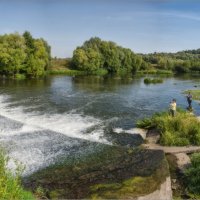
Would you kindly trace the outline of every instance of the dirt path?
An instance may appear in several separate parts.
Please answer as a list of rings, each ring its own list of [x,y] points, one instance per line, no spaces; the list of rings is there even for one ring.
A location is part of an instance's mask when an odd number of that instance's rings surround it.
[[[185,154],[189,153],[200,152],[200,146],[190,146],[176,147],[162,146],[158,144],[143,144],[142,146],[145,148],[153,150],[162,150],[166,153],[176,154],[179,153],[187,153]]]

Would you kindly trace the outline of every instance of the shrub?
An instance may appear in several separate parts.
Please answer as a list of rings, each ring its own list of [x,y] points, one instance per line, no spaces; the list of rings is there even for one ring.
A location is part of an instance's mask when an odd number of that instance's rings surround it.
[[[192,144],[195,145],[200,145],[200,123],[196,117],[191,115],[188,112],[178,111],[175,117],[171,117],[167,112],[159,113],[154,114],[151,118],[146,118],[143,120],[137,122],[137,127],[142,128],[151,129],[155,128],[159,131],[161,135],[160,142],[163,145],[174,146],[172,145],[181,146]]]
[[[23,80],[27,78],[26,77],[24,74],[15,74],[15,79],[19,80]]]
[[[145,78],[144,81],[145,85],[146,84],[154,83],[153,84],[159,83],[163,83],[163,80],[158,78],[153,79],[147,78]]]
[[[20,175],[20,170],[18,171],[17,172],[15,176],[8,170],[7,171],[6,167],[8,160],[8,156],[7,158],[1,150],[0,152],[0,199],[4,199],[21,200],[29,200],[34,199],[31,193],[26,191],[22,188],[19,173]]]
[[[187,169],[185,171],[186,179],[187,183],[187,187],[189,191],[189,192],[200,195],[200,154],[198,153],[196,153],[192,155],[191,160],[191,166]]]

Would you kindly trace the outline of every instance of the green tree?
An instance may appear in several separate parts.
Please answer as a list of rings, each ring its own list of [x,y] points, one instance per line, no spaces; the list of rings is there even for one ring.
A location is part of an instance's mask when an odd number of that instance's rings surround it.
[[[0,37],[0,69],[1,73],[13,75],[20,72],[23,68],[24,60],[25,62],[26,55],[25,48],[26,50],[25,42],[24,38],[17,33],[13,34],[1,36]]]

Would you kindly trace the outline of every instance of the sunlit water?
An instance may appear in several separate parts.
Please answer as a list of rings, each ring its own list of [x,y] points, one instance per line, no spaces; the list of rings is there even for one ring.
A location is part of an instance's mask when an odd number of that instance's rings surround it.
[[[129,132],[134,128],[137,120],[146,117],[150,116],[155,112],[168,109],[169,102],[172,98],[176,98],[178,107],[185,109],[187,105],[186,99],[182,92],[188,89],[200,89],[199,79],[189,78],[165,78],[163,84],[149,85],[145,85],[142,78],[126,79],[90,77],[83,77],[75,78],[64,76],[55,76],[42,80],[17,81],[5,80],[0,80],[0,141],[7,150],[9,155],[12,159],[9,164],[10,169],[15,167],[14,159],[20,162],[26,167],[24,174],[30,174],[43,167],[48,166],[65,157],[79,156],[86,153],[93,151],[102,144],[107,144],[111,146],[112,142],[109,138],[109,131],[113,130],[119,134],[124,131]],[[200,114],[200,107],[197,101],[193,103],[196,116]]]

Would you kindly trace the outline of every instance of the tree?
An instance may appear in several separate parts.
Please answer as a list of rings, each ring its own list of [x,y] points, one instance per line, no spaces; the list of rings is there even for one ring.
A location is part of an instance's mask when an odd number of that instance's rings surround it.
[[[42,39],[34,39],[30,33],[26,31],[23,35],[21,35],[17,33],[5,35],[0,36],[0,74],[11,75],[13,76],[19,73],[23,73],[24,74],[32,77],[36,77],[42,75],[48,67],[50,59],[50,47],[46,41]]]
[[[0,69],[1,73],[13,75],[20,72],[23,68],[23,64],[25,60],[26,56],[25,48],[26,50],[25,42],[24,38],[17,33],[13,34],[1,36],[0,43]]]

